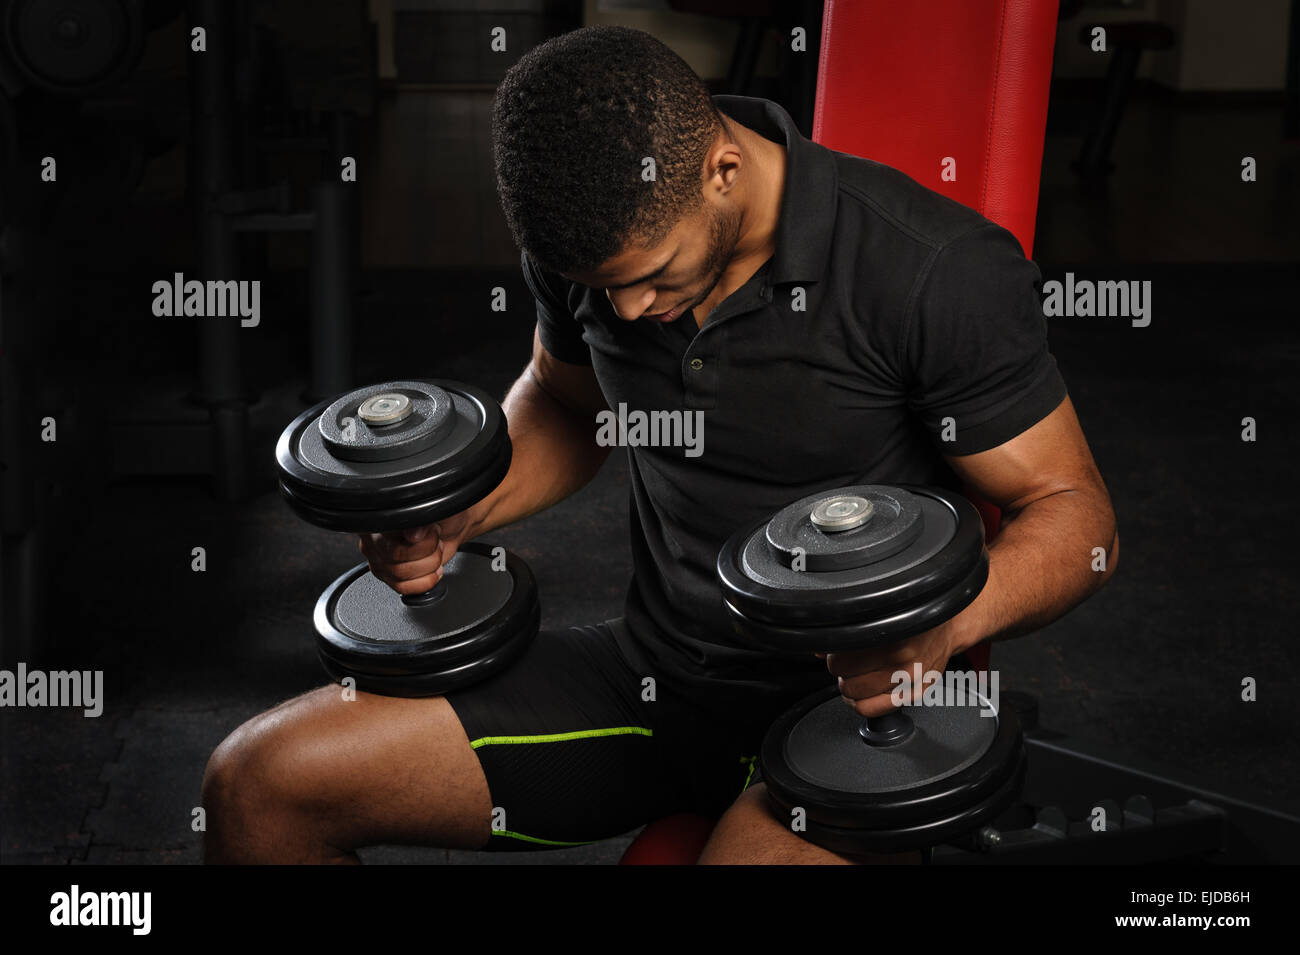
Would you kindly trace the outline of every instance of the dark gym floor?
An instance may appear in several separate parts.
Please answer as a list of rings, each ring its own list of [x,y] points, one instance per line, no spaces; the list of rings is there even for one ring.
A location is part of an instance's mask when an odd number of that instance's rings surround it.
[[[1117,146],[1118,172],[1109,198],[1081,200],[1070,191],[1068,165],[1078,138],[1049,137],[1036,257],[1049,279],[1069,269],[1085,276],[1152,280],[1156,313],[1146,330],[1115,320],[1057,320],[1050,339],[1120,517],[1121,568],[1105,592],[1040,633],[994,649],[1004,686],[1037,693],[1044,725],[1237,787],[1278,806],[1300,805],[1300,770],[1295,757],[1300,705],[1289,680],[1299,664],[1293,610],[1300,600],[1295,483],[1295,383],[1300,376],[1296,204],[1297,149],[1277,145],[1277,110],[1178,110],[1141,103]],[[287,512],[270,482],[270,442],[299,405],[303,359],[298,329],[269,321],[249,360],[260,484],[246,504],[219,505],[200,480],[132,479],[64,502],[50,595],[51,666],[105,669],[107,705],[99,720],[60,710],[10,710],[4,715],[0,854],[5,862],[196,862],[200,843],[190,824],[206,756],[241,720],[323,681],[310,641],[310,610],[322,586],[358,559],[353,539],[312,528]],[[526,359],[531,326],[517,314],[488,312],[481,289],[500,282],[514,301],[528,301],[515,269],[493,272],[371,270],[358,329],[358,380],[424,373],[469,380],[502,394]],[[537,576],[548,627],[598,620],[618,614],[628,573],[626,466],[617,455],[593,484],[560,507],[493,536],[528,559]],[[145,401],[171,407],[185,394],[193,359],[187,339],[143,341],[112,314],[113,296],[131,277],[103,279],[104,313],[98,337],[61,346],[99,364],[100,377],[143,382],[133,397],[114,392],[105,402]],[[1142,120],[1158,113],[1161,140],[1213,144],[1226,124],[1271,152],[1273,178],[1243,203],[1224,186],[1173,192],[1149,188],[1150,129]],[[377,847],[362,854],[369,862],[615,862],[627,837],[597,846],[554,852],[494,854]],[[1188,182],[1213,179],[1207,150],[1180,149],[1176,174]],[[1240,681],[1249,675],[1259,682],[1259,702],[1240,702]],[[1259,421],[1259,441],[1244,444],[1238,435],[1245,415]],[[266,314],[289,314],[302,305],[283,291]],[[205,546],[209,569],[192,573],[190,551]]]

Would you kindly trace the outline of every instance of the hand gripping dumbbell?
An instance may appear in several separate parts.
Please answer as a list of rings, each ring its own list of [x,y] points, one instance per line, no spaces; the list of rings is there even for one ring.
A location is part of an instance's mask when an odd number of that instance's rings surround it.
[[[862,484],[808,496],[733,536],[718,554],[717,570],[728,615],[738,635],[762,647],[783,651],[834,652],[886,647],[938,626],[972,603],[988,579],[988,559],[980,516],[970,501],[944,490]],[[835,685],[811,695],[772,723],[761,746],[760,760],[770,802],[783,820],[802,814],[807,828],[796,828],[808,841],[847,854],[900,852],[944,843],[987,824],[1013,802],[1022,786],[1028,761],[1019,722],[1011,706],[998,709],[970,683],[954,681],[954,696],[942,706],[907,706],[865,720],[844,702]]]
[[[401,530],[432,524],[465,510],[494,490],[509,470],[512,450],[504,415],[497,402],[481,389],[449,381],[414,379],[360,388],[306,410],[284,430],[275,449],[281,492],[293,510],[304,519],[322,528],[360,533]],[[540,610],[535,579],[523,560],[503,549],[468,541],[447,563],[437,585],[424,594],[400,596],[370,573],[364,562],[343,574],[324,591],[315,606],[314,619],[320,660],[332,678],[353,677],[360,689],[393,696],[433,696],[482,680],[505,668],[521,654],[538,631]]]

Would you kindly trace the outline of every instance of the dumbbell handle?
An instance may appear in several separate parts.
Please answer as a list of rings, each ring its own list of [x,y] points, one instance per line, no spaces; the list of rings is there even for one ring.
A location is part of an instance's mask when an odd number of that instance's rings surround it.
[[[445,579],[441,579],[431,589],[420,594],[402,595],[401,599],[404,604],[410,607],[421,607],[431,605],[440,601],[446,596],[447,588]]]
[[[878,747],[891,746],[903,742],[914,733],[914,724],[910,717],[898,707],[880,716],[865,718],[859,728],[859,734],[867,745]]]

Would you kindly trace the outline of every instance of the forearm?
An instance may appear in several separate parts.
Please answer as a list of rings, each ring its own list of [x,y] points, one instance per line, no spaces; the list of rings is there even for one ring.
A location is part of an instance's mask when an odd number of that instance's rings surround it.
[[[1118,557],[1118,540],[1113,511],[1104,488],[1054,493],[1005,516],[1002,528],[990,546],[990,570],[988,583],[974,602],[952,621],[957,651],[987,639],[1000,640],[1026,635],[1056,620],[1100,588],[1115,570]]]
[[[533,375],[530,366],[514,383],[502,405],[507,418],[513,453],[510,469],[502,483],[490,494],[470,509],[471,537],[505,526],[552,506],[586,485],[598,471],[610,451],[595,443],[595,421],[567,408],[544,390]]]

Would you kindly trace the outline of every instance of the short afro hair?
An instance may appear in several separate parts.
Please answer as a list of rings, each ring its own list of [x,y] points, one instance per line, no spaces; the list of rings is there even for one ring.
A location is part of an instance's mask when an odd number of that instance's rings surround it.
[[[509,70],[496,92],[492,123],[495,170],[504,213],[516,243],[542,266],[557,273],[592,270],[633,244],[647,248],[660,242],[684,215],[698,209],[702,199],[703,162],[718,133],[727,127],[704,83],[678,55],[648,33],[623,27],[592,26],[561,35],[529,51]],[[643,158],[654,158],[655,179],[643,179]]]

